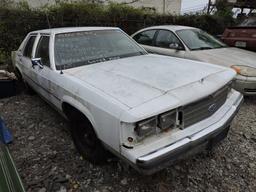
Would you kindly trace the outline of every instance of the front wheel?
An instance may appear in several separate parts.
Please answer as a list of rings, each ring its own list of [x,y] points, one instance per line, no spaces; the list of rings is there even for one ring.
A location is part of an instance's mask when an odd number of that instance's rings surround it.
[[[74,143],[79,152],[82,156],[84,158],[94,164],[102,164],[106,162],[108,156],[108,152],[105,150],[97,136],[92,126],[88,121],[83,119],[73,118],[74,119],[70,121],[71,125],[71,132]]]

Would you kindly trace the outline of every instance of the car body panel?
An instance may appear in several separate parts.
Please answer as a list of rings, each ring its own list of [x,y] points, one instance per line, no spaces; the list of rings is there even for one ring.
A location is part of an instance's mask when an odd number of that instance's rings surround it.
[[[234,65],[244,65],[256,68],[256,55],[254,52],[238,49],[240,48],[234,48],[228,47],[230,48],[223,48],[207,50],[190,51],[185,54],[185,58],[191,58],[204,62],[211,63],[223,66],[230,67]]]
[[[238,92],[233,90],[229,98],[223,106],[210,118],[204,120],[195,125],[181,131],[174,129],[164,134],[155,136],[143,141],[141,145],[133,149],[128,149],[122,146],[122,152],[125,157],[136,164],[136,161],[142,157],[150,156],[155,153],[162,152],[164,156],[170,146],[174,150],[179,150],[179,148],[184,146],[184,144],[192,145],[191,148],[192,150],[193,146],[192,142],[196,142],[202,138],[206,141],[205,136],[213,134],[215,131],[219,131],[229,126],[235,115],[239,109],[243,99],[242,95]],[[146,170],[141,170],[140,166],[134,166],[138,169],[145,172],[145,174],[151,173],[152,169]],[[159,165],[153,168],[157,169],[163,165],[159,164]],[[171,157],[176,159],[175,155]],[[187,155],[184,152],[183,156]],[[157,171],[153,169],[153,172]],[[180,158],[179,156],[176,158]],[[201,128],[204,127],[204,129]]]
[[[145,56],[140,56],[116,60],[109,62],[105,62],[87,66],[69,69],[64,72],[85,82],[111,96],[130,108],[133,108],[163,95],[170,91],[198,81],[212,74],[218,73],[226,70],[227,69],[207,65],[199,62],[190,62],[188,63],[184,60],[174,58],[171,60],[167,57],[151,55],[143,55]],[[179,78],[180,73],[184,75],[182,79]],[[199,66],[201,70],[197,70]]]

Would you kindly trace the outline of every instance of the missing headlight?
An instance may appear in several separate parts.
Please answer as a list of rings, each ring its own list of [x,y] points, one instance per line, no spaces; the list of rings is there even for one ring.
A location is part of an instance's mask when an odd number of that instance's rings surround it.
[[[151,118],[150,119],[139,122],[135,128],[135,131],[139,137],[143,137],[151,134],[156,133],[157,122],[157,118],[155,117]]]
[[[176,124],[176,119],[177,115],[176,110],[174,110],[169,112],[168,112],[161,115],[159,117],[158,125],[160,129],[165,130],[165,129],[174,128]]]

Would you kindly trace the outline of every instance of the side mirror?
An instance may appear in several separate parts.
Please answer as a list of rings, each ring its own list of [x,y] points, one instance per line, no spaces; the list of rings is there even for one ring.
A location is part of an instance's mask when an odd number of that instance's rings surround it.
[[[34,68],[36,65],[39,66],[40,69],[43,69],[43,65],[41,59],[42,58],[32,58],[31,60],[32,64],[32,68]]]
[[[183,48],[177,43],[172,43],[168,45],[170,46],[169,47],[170,49],[183,50]]]

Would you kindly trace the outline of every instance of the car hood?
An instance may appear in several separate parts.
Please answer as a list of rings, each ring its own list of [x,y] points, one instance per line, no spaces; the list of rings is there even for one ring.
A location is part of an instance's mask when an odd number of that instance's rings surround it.
[[[100,90],[106,94],[114,98],[131,109],[138,106],[146,103],[154,99],[166,94],[174,93],[174,91],[186,86],[186,90],[188,91],[193,89],[193,84],[200,82],[204,79],[216,77],[208,87],[221,86],[225,83],[233,78],[235,73],[232,70],[214,65],[188,60],[170,57],[154,55],[146,55],[126,58],[99,63],[75,68],[65,70],[64,73],[70,75],[75,78]],[[215,74],[226,72],[226,76],[222,74],[222,77],[219,77]],[[175,97],[181,97],[179,100],[183,97],[180,95]],[[185,98],[186,93],[183,93]],[[207,95],[207,91],[204,91]]]
[[[197,60],[210,63],[224,66],[229,67],[233,65],[244,65],[256,68],[256,54],[253,52],[244,50],[237,48],[219,48],[221,49],[216,49],[197,51],[191,51],[190,53],[192,57],[193,58]]]

